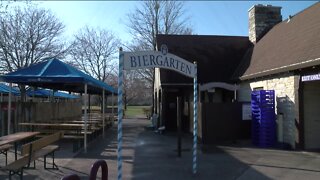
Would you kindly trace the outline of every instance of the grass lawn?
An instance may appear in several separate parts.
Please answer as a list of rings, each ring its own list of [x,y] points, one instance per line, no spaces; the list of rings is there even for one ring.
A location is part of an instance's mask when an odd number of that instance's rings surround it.
[[[147,119],[147,117],[143,109],[150,109],[150,106],[127,106],[127,111],[126,109],[125,114],[126,118],[133,118],[138,116],[141,117],[146,117]],[[90,109],[93,110],[99,110],[100,112],[100,106],[91,106]],[[108,108],[111,108],[111,106],[108,106]],[[115,108],[117,108],[116,106]],[[117,113],[116,111],[115,113]]]
[[[126,117],[129,118],[140,116],[142,116],[146,117],[146,116],[143,110],[144,108],[148,108],[149,110],[150,106],[127,106],[127,110],[125,112]]]

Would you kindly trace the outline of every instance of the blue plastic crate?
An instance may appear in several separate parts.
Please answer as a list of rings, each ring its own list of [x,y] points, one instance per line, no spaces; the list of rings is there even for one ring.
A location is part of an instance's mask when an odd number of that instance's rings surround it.
[[[275,145],[276,139],[276,125],[275,118],[276,120],[275,111],[275,100],[274,91],[272,90],[262,90],[258,91],[253,91],[251,95],[252,99],[251,103],[252,111],[252,143],[260,147],[271,147]]]

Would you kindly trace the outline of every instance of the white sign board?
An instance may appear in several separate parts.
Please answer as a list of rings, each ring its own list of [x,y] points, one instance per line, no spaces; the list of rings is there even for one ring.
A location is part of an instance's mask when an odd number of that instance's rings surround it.
[[[302,82],[311,81],[320,80],[320,74],[315,74],[313,75],[306,75],[301,77]]]
[[[196,66],[192,63],[175,55],[168,53],[166,46],[162,46],[160,51],[153,51],[123,52],[124,58],[124,69],[127,70],[143,69],[148,68],[153,68],[155,67],[168,69],[176,71],[183,74],[184,75],[190,77],[194,77],[196,73]]]
[[[252,118],[251,104],[243,104],[242,107],[242,120],[251,120]]]

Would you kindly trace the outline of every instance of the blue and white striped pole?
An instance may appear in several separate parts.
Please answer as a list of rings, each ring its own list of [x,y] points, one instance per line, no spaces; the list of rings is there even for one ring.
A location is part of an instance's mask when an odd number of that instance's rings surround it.
[[[118,87],[118,147],[117,151],[118,163],[118,180],[122,180],[122,127],[123,109],[122,105],[123,85],[123,57],[122,47],[120,47],[119,52],[119,68]]]
[[[193,167],[193,174],[196,174],[197,172],[197,135],[198,115],[197,116],[198,108],[198,100],[197,83],[197,66],[196,62],[194,62],[195,68],[194,85],[194,108],[193,106],[194,111],[193,124],[194,124],[193,133]]]

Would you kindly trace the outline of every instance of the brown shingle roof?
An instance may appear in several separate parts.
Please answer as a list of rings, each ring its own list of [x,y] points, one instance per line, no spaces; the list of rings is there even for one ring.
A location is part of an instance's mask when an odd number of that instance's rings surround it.
[[[159,48],[163,44],[167,45],[169,52],[174,54],[191,62],[197,61],[198,71],[198,83],[217,82],[230,82],[232,75],[239,64],[246,51],[251,44],[247,37],[231,36],[220,36],[198,35],[157,35],[157,44]],[[192,83],[193,80],[173,71],[162,69],[160,71],[161,83]]]
[[[320,64],[320,3],[317,3],[310,7],[290,18],[290,21],[286,20],[276,25],[255,45],[250,59],[245,58],[243,63],[249,65],[241,77],[242,80],[273,74],[281,72],[293,70],[311,66]],[[243,64],[240,68],[245,66]]]

